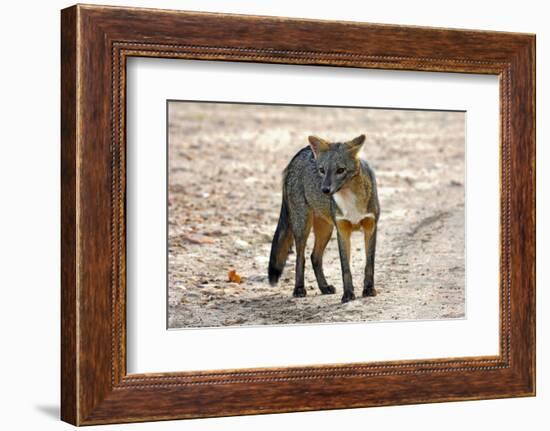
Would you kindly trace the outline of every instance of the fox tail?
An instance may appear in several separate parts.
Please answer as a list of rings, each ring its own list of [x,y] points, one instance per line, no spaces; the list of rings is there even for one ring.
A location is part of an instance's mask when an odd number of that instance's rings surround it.
[[[293,236],[290,226],[288,205],[285,192],[283,189],[283,197],[279,219],[275,233],[272,242],[268,272],[269,281],[272,286],[276,285],[283,271],[291,246],[292,246]]]

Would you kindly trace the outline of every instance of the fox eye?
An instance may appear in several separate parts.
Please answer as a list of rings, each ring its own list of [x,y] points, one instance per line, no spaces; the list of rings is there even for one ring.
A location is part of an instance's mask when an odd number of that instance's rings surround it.
[[[321,167],[320,166],[319,171],[322,175],[323,173],[324,175],[325,171],[323,167]]]
[[[345,168],[338,168],[336,171],[337,174],[343,174],[345,172]]]

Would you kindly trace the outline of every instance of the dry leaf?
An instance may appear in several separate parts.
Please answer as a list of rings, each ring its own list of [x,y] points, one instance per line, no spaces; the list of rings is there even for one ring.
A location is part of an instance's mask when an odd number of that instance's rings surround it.
[[[193,244],[212,244],[215,242],[213,238],[204,235],[188,233],[188,234],[181,235],[183,240]]]
[[[233,269],[228,272],[228,281],[236,283],[241,283],[242,279],[240,275],[238,274],[237,273],[235,269]]]

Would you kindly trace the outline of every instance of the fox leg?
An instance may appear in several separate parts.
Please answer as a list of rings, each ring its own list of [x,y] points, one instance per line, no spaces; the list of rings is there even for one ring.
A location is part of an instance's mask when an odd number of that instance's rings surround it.
[[[366,261],[364,277],[364,282],[362,294],[363,297],[370,296],[376,296],[376,291],[374,287],[374,266],[376,242],[376,222],[374,218],[369,217],[362,220],[361,223],[364,235],[366,257]]]
[[[333,224],[319,217],[315,217],[313,220],[313,228],[315,239],[311,260],[312,264],[319,288],[322,294],[335,294],[335,288],[327,283],[323,270],[323,257],[324,251],[332,235],[333,229]]]
[[[303,213],[303,217],[291,217],[291,222],[295,241],[296,253],[296,260],[295,283],[293,294],[294,297],[306,297],[306,290],[304,286],[305,254],[306,243],[311,229],[312,219],[311,214]]]
[[[343,287],[344,293],[341,301],[344,303],[355,299],[352,277],[350,268],[351,254],[351,242],[352,224],[346,220],[338,220],[336,223],[337,228],[339,251],[343,282]]]

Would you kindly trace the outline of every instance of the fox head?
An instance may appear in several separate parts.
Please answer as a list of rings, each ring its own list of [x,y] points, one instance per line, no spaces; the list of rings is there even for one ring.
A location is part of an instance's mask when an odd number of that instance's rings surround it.
[[[316,136],[309,136],[309,142],[316,161],[319,175],[322,177],[321,187],[321,191],[325,194],[331,195],[337,192],[353,177],[359,173],[360,167],[358,154],[365,140],[365,135],[360,135],[352,140],[344,143],[330,143]]]

